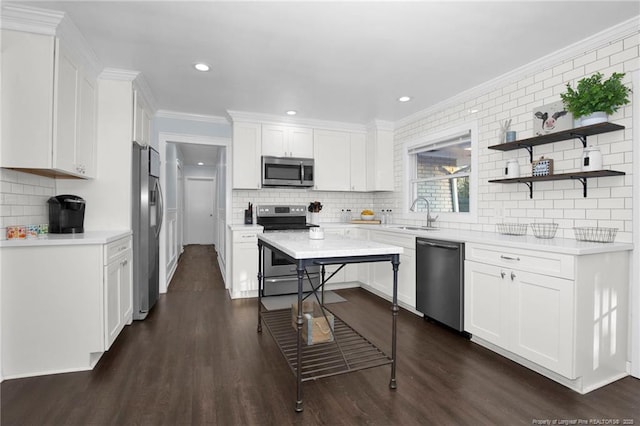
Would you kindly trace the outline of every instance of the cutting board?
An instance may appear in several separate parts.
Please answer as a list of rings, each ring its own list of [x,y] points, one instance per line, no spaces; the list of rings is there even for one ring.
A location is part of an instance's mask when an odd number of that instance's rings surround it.
[[[351,223],[354,224],[368,224],[377,225],[381,224],[381,221],[379,220],[351,220]]]

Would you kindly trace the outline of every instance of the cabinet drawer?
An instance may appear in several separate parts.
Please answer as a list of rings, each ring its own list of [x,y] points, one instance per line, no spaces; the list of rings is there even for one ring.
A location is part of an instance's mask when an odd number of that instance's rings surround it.
[[[555,253],[537,251],[468,243],[466,246],[465,256],[467,260],[473,260],[482,263],[494,265],[506,268],[516,268],[520,270],[568,279],[574,279],[574,257],[570,255],[566,255]]]
[[[257,235],[261,232],[253,231],[235,231],[231,234],[233,234],[232,239],[233,242],[246,242],[253,243],[257,244]]]
[[[108,244],[104,253],[104,264],[107,265],[113,260],[124,253],[132,248],[132,239],[128,237],[127,238],[123,238]]]
[[[399,246],[412,249],[415,249],[415,236],[409,235],[403,235],[396,233],[389,232],[371,231],[370,238],[373,241]]]

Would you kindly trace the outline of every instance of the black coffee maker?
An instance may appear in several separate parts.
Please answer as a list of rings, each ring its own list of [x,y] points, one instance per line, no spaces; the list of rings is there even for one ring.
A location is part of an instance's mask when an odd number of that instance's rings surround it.
[[[57,234],[74,233],[84,233],[83,225],[85,210],[85,200],[79,196],[71,195],[59,195],[48,199],[49,211],[49,225],[48,232]]]

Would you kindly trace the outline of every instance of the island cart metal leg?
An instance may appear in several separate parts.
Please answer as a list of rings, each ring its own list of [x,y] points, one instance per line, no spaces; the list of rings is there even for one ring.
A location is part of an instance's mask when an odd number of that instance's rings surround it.
[[[262,332],[261,315],[262,308],[261,305],[261,297],[263,289],[263,276],[262,272],[263,266],[263,247],[260,241],[258,243],[258,272],[257,276],[258,282],[258,318],[257,331],[258,333]]]
[[[392,314],[392,353],[391,376],[389,387],[392,389],[397,389],[396,376],[396,346],[397,324],[397,318],[399,310],[397,303],[398,270],[399,264],[399,255],[395,254],[391,260],[393,271],[393,283]]]
[[[297,268],[298,288],[298,309],[296,325],[297,325],[297,356],[296,379],[296,399],[295,412],[303,412],[302,397],[302,342],[303,312],[303,284],[305,268],[301,262],[298,262]]]

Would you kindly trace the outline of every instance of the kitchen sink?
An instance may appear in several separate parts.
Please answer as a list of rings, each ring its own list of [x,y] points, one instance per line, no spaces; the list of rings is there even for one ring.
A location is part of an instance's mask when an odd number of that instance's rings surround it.
[[[425,231],[429,231],[438,230],[440,229],[436,227],[418,226],[393,226],[393,228],[403,230]]]

